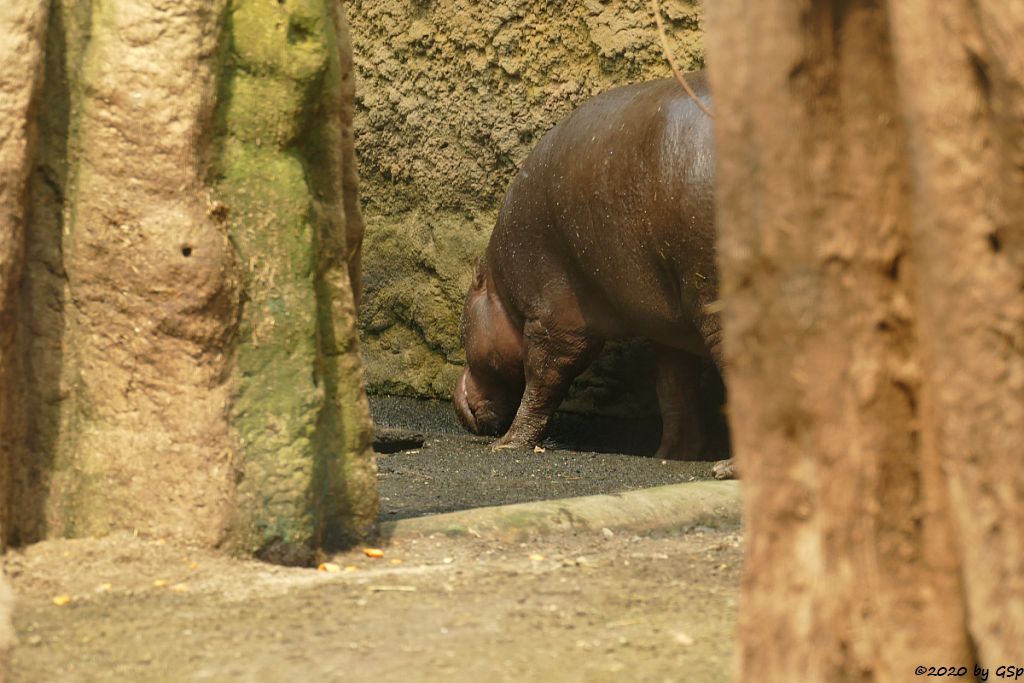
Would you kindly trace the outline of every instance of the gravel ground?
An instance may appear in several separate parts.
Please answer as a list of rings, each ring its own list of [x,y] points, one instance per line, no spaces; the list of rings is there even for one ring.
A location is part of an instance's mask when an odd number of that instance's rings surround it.
[[[551,436],[543,443],[543,452],[516,449],[494,452],[489,449],[492,439],[472,436],[460,428],[449,403],[389,397],[375,397],[370,400],[375,422],[383,436],[377,450],[403,449],[378,455],[382,521],[478,507],[598,494],[604,494],[711,478],[711,462],[668,461],[640,455],[656,450],[659,425],[657,419],[631,420],[557,414]]]

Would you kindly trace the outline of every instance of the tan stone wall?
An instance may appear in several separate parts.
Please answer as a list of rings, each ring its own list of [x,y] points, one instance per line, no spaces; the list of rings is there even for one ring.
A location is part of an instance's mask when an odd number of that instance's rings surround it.
[[[468,287],[472,260],[484,250],[505,188],[535,143],[562,117],[587,98],[614,86],[668,75],[648,1],[549,0],[354,0],[347,3],[352,26],[357,76],[356,143],[360,164],[365,220],[365,296],[361,313],[369,390],[448,398],[463,361],[457,330],[463,297]],[[700,6],[684,0],[665,0],[664,8],[676,56],[687,68],[698,68],[702,59]],[[589,402],[619,393],[605,384]]]

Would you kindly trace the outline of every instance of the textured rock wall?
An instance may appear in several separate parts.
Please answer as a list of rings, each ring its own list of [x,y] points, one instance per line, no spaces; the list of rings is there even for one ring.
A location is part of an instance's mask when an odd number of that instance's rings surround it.
[[[473,260],[483,252],[507,184],[539,138],[573,108],[592,95],[621,84],[666,76],[670,72],[661,52],[648,0],[571,0],[555,3],[544,0],[353,0],[347,3],[352,26],[357,74],[356,135],[366,224],[362,329],[370,391],[448,398],[463,362],[458,332],[462,301],[469,284]],[[664,10],[676,58],[688,69],[701,66],[700,6],[684,0],[664,0]],[[620,394],[620,378],[592,373],[589,380],[577,384],[577,407],[600,405]]]

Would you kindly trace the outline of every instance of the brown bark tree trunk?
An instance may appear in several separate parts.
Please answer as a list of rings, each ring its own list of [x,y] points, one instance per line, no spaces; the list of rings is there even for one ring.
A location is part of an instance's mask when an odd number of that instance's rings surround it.
[[[918,667],[994,665],[1022,661],[1021,541],[1024,487],[1018,461],[1024,450],[1024,338],[1021,89],[1022,72],[1010,8],[948,3],[939,11],[925,2],[734,0],[709,5],[709,60],[717,114],[720,240],[729,399],[736,458],[745,483],[747,545],[739,628],[739,681],[909,681]]]
[[[98,535],[119,527],[124,519],[138,520],[149,533],[186,536],[208,545],[222,541],[233,493],[228,456],[234,444],[222,411],[231,398],[230,356],[224,352],[234,334],[239,305],[240,273],[224,226],[210,209],[211,201],[203,183],[219,66],[216,59],[223,1],[186,0],[173,15],[155,3],[94,0],[89,13],[90,31],[80,48],[80,66],[66,74],[72,85],[63,253],[68,285],[64,377],[70,393],[57,445],[48,512],[48,525],[60,534]]]
[[[914,215],[922,366],[927,370],[923,404],[924,450],[938,462],[949,492],[949,515],[967,608],[966,624],[984,664],[1024,666],[1024,394],[1024,4],[999,0],[928,2],[916,0],[890,4],[915,184]]]
[[[43,70],[43,33],[46,26],[48,3],[43,0],[12,0],[0,6],[0,549],[12,538],[13,462],[24,457],[26,418],[24,407],[24,377],[19,366],[18,325],[20,310],[20,287],[25,250],[25,224],[29,215],[28,182],[33,164],[36,131],[35,116]]]

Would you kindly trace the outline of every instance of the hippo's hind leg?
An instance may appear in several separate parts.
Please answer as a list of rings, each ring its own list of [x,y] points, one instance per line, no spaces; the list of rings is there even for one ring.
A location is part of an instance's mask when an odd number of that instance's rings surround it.
[[[704,340],[705,346],[724,380],[724,362],[722,344],[722,333],[720,316],[714,313],[703,316],[698,322],[698,328]],[[739,473],[733,458],[717,461],[712,468],[712,474],[717,479],[739,479]],[[707,302],[704,311],[717,302]]]
[[[524,327],[524,366],[526,383],[521,403],[511,425],[505,435],[495,443],[494,448],[530,447],[539,444],[545,435],[551,417],[565,396],[571,383],[591,362],[603,346],[603,341],[561,329],[553,329],[536,320],[528,320]]]
[[[701,370],[701,359],[697,356],[680,350],[664,347],[659,349],[656,380],[656,389],[662,421],[662,437],[656,457],[677,460],[693,460],[699,457],[702,441],[700,413],[697,406],[699,381]]]

